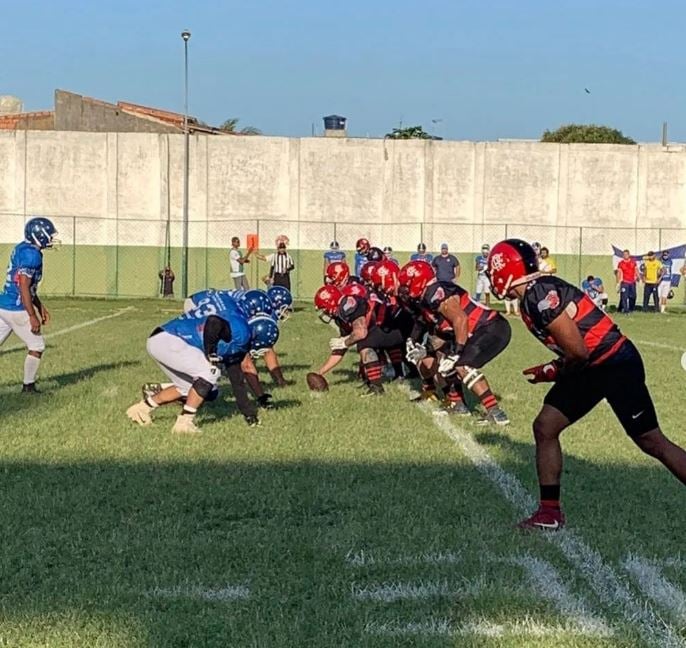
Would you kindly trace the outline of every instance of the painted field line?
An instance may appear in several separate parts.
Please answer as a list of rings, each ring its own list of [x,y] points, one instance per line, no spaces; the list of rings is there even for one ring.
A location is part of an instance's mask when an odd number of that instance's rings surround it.
[[[449,551],[434,551],[424,552],[417,554],[405,554],[394,557],[379,556],[364,550],[358,550],[356,551],[351,549],[345,556],[345,562],[350,567],[363,567],[371,565],[433,565],[456,564],[462,561],[461,555],[457,552]]]
[[[510,562],[523,568],[533,590],[537,592],[541,598],[548,601],[584,634],[607,637],[613,635],[613,631],[602,618],[600,618],[589,611],[584,601],[573,594],[562,581],[554,567],[548,562],[527,554],[513,558]]]
[[[600,554],[569,530],[541,534],[548,540],[558,546],[567,559],[583,576],[600,600],[609,608],[619,613],[629,625],[634,626],[647,645],[663,648],[686,648],[686,641],[668,624],[655,611],[647,601],[638,600],[626,584],[619,577],[611,566],[605,563]],[[459,447],[476,468],[498,488],[503,496],[522,514],[531,512],[537,503],[516,477],[503,469],[474,438],[470,433],[456,426],[446,417],[430,417],[434,424]],[[418,402],[418,407],[431,414],[431,404]],[[406,386],[400,386],[404,394],[409,395],[410,389]]]
[[[129,306],[110,314],[82,322],[48,334],[44,335],[45,340],[50,339],[74,332],[83,328],[91,326],[103,321],[115,318],[120,316],[135,309],[131,306]],[[14,344],[0,351],[0,355],[13,351],[24,348],[24,344]]]
[[[157,587],[145,593],[150,597],[175,599],[182,598],[188,598],[202,600],[212,602],[229,602],[237,600],[244,600],[250,598],[250,590],[246,585],[241,584],[237,585],[227,585],[217,588],[209,588],[198,586],[179,586],[168,588],[161,588]]]
[[[682,590],[667,579],[657,564],[642,557],[630,554],[622,563],[623,567],[630,573],[646,596],[650,598],[661,607],[669,612],[670,616],[682,624],[686,621],[686,596]]]
[[[574,625],[554,624],[543,624],[531,619],[526,619],[505,624],[498,624],[485,620],[456,624],[445,618],[437,618],[426,621],[412,622],[378,622],[372,621],[366,624],[365,632],[372,635],[394,637],[420,636],[425,637],[462,637],[475,636],[488,638],[517,637],[542,637],[587,636],[600,636],[589,629],[582,629]]]
[[[373,584],[361,586],[353,583],[351,594],[353,598],[359,601],[378,601],[387,603],[404,600],[418,600],[435,598],[454,597],[457,592],[443,579],[442,581],[398,582],[389,582],[378,584]]]
[[[678,346],[655,342],[642,340],[632,340],[640,345],[643,345],[658,348],[666,349],[681,352],[683,351],[683,348]]]

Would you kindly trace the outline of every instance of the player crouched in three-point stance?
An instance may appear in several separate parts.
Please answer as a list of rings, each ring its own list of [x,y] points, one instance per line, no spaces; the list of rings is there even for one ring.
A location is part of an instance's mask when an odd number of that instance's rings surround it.
[[[565,518],[560,507],[560,479],[562,468],[562,455],[559,437],[563,430],[584,416],[605,397],[626,432],[641,450],[659,460],[681,481],[686,484],[686,452],[665,437],[659,427],[653,403],[645,383],[645,373],[641,356],[633,343],[624,336],[614,322],[582,291],[557,277],[540,275],[535,250],[526,242],[516,239],[508,239],[497,244],[489,254],[488,267],[493,292],[498,299],[518,298],[521,304],[521,315],[530,332],[559,357],[551,362],[524,370],[531,383],[555,382],[544,398],[544,405],[534,421],[533,429],[536,446],[536,463],[540,487],[540,506],[532,516],[519,523],[521,529],[557,530],[564,526]]]
[[[23,392],[36,392],[35,383],[45,343],[41,331],[41,325],[49,324],[50,314],[37,296],[37,287],[42,277],[43,261],[42,250],[50,248],[58,242],[56,238],[57,230],[48,218],[37,217],[31,219],[26,223],[24,233],[26,239],[15,247],[11,255],[3,291],[0,295],[0,346],[13,331],[27,346],[28,352],[24,364]]]
[[[250,321],[242,314],[233,300],[227,299],[220,310],[213,304],[193,310],[156,328],[148,339],[147,350],[171,380],[173,384],[131,406],[127,411],[127,416],[136,423],[148,426],[152,421],[151,414],[157,407],[184,399],[183,412],[178,416],[172,431],[180,433],[196,433],[200,431],[194,423],[195,414],[205,401],[216,396],[216,388],[220,374],[220,363],[225,366],[238,407],[250,427],[259,424],[255,404],[249,399],[243,374],[240,365],[247,352],[275,342],[278,337],[278,329],[274,321],[267,317],[257,317]]]

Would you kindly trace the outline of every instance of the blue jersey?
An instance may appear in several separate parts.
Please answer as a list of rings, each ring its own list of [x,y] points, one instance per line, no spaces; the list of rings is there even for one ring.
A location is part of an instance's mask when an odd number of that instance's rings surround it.
[[[196,303],[196,308],[162,325],[163,330],[184,340],[187,344],[204,351],[204,327],[209,316],[216,316],[225,320],[230,326],[232,338],[230,342],[219,341],[217,352],[225,361],[240,361],[250,347],[251,334],[247,319],[241,311],[233,298],[228,294],[233,291],[221,291],[207,290],[195,294],[190,298]],[[198,295],[205,295],[198,299]]]
[[[346,257],[345,251],[337,250],[329,250],[324,252],[323,256],[328,266],[332,263],[345,261]]]
[[[671,285],[672,275],[672,271],[673,261],[670,259],[661,259],[662,267],[662,273],[661,282],[665,282],[669,281]]]
[[[361,270],[364,265],[368,262],[367,256],[365,254],[355,253],[355,275],[360,276]]]
[[[30,293],[33,298],[36,294],[37,287],[42,278],[43,260],[41,251],[27,241],[23,241],[16,246],[11,254],[3,290],[0,296],[0,309],[15,311],[24,310],[19,289],[19,276],[27,276],[30,280]]]
[[[477,272],[478,276],[482,277],[486,276],[486,271],[488,263],[488,257],[483,255],[478,255],[475,259],[475,265]]]
[[[600,293],[600,289],[602,286],[602,280],[597,277],[590,281],[586,280],[582,281],[582,289],[591,299],[595,299]]]
[[[411,261],[423,261],[430,264],[433,259],[433,255],[429,253],[413,253],[410,258]]]

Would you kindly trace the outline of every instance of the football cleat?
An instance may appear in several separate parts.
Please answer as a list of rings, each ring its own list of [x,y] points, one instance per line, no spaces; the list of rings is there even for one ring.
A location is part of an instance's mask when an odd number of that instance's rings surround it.
[[[272,394],[265,393],[256,399],[258,407],[269,410],[276,408],[272,400]]]
[[[143,398],[150,398],[160,392],[163,388],[161,383],[144,383],[141,388]]]
[[[477,420],[477,425],[485,426],[486,425],[493,424],[499,426],[506,426],[510,424],[510,420],[504,410],[497,406],[492,408]]]
[[[144,426],[150,425],[152,422],[151,414],[152,408],[143,401],[139,401],[127,409],[126,414],[129,419],[138,424]]]
[[[257,416],[252,416],[248,415],[244,417],[246,422],[249,427],[257,427],[261,425],[261,423]]]
[[[385,391],[382,385],[370,384],[367,389],[359,396],[364,398],[369,397],[382,396],[385,392]]]
[[[526,530],[559,531],[565,526],[565,518],[564,514],[560,509],[548,507],[540,506],[533,515],[519,522],[517,526],[519,529]]]
[[[470,411],[463,401],[456,402],[445,404],[445,410],[448,414],[456,416],[472,416]]]
[[[188,415],[181,414],[177,418],[172,430],[173,433],[182,434],[199,434],[202,432],[200,428],[196,426],[192,417]]]
[[[23,393],[40,394],[41,392],[36,388],[35,383],[31,383],[27,384],[23,384],[21,392]]]
[[[430,389],[422,389],[420,393],[416,396],[411,398],[411,402],[419,402],[430,401],[437,402],[439,399],[436,393],[436,390]]]

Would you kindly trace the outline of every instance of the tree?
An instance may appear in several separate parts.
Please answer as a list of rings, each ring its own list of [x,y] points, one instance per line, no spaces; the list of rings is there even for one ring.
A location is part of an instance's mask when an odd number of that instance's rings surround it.
[[[430,134],[425,132],[422,126],[418,125],[419,126],[414,126],[402,128],[393,128],[391,133],[386,134],[385,138],[398,139],[434,139]]]
[[[604,126],[591,124],[587,125],[583,124],[570,124],[564,125],[553,131],[546,130],[541,138],[541,142],[569,143],[594,143],[617,144],[637,144],[634,140],[626,136],[619,130]]]
[[[239,118],[229,118],[219,126],[219,130],[229,133],[245,135],[261,135],[262,133],[260,129],[252,126],[246,126],[239,129],[238,126]]]

